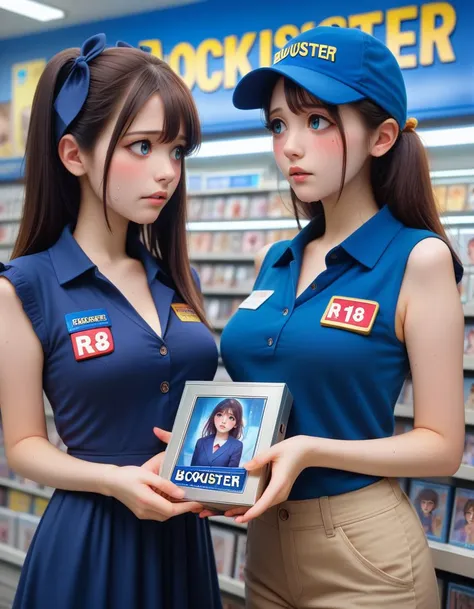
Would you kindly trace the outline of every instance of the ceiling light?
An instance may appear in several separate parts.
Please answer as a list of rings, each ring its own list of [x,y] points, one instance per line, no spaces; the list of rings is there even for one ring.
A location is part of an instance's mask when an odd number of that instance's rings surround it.
[[[61,10],[33,0],[0,0],[0,8],[38,21],[45,22],[65,18],[65,13]]]

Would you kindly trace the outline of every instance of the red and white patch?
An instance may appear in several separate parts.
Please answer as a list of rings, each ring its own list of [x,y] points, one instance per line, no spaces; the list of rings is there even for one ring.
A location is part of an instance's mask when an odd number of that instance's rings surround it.
[[[370,334],[379,309],[379,302],[354,298],[334,296],[331,299],[321,320],[321,325],[329,327],[334,327],[344,329],[362,334]]]
[[[70,335],[76,361],[80,361],[108,354],[114,351],[114,342],[110,327],[102,327],[75,333]]]

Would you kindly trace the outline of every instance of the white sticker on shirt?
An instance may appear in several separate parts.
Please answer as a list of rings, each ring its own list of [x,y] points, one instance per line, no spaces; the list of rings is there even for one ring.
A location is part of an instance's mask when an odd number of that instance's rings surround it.
[[[259,308],[274,292],[274,290],[254,290],[239,306],[240,309],[248,309],[255,310]]]

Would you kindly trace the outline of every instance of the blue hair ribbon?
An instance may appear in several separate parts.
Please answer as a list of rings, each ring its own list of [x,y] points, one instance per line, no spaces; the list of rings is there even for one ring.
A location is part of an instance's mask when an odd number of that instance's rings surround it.
[[[55,129],[56,141],[59,142],[61,138],[74,120],[78,115],[83,107],[88,95],[90,83],[90,73],[89,62],[102,53],[106,46],[106,37],[104,33],[100,33],[88,38],[83,44],[81,48],[80,56],[75,59],[71,70],[60,90],[54,102],[54,108],[56,115]],[[135,48],[131,45],[119,40],[116,45],[118,47]],[[147,46],[143,45],[138,48],[145,52],[150,52],[151,48]]]

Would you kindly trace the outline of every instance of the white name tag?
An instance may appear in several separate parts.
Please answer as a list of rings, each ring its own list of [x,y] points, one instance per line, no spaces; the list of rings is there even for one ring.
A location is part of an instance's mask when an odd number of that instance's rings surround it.
[[[259,308],[274,292],[273,290],[254,290],[239,306],[240,309],[248,309],[255,310]]]

